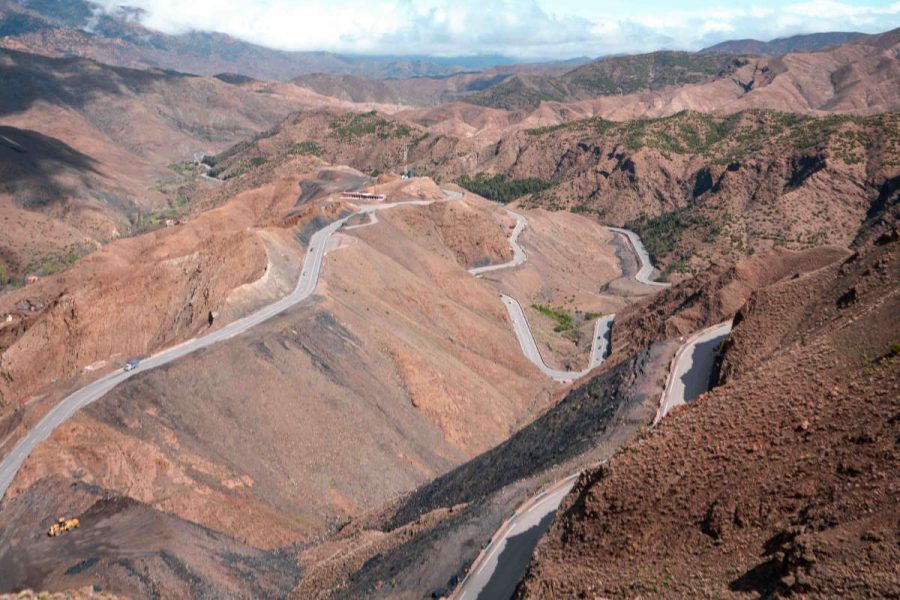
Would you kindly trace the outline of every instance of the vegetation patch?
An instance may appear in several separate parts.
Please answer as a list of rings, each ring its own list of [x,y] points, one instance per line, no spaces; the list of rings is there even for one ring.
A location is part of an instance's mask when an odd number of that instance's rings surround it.
[[[479,173],[472,177],[465,175],[455,180],[457,184],[469,191],[491,200],[502,203],[507,203],[525,195],[538,193],[556,185],[554,181],[537,178],[512,179],[503,174],[491,175]]]
[[[644,55],[613,57],[593,62],[578,68],[568,74],[566,78],[576,85],[594,94],[605,95],[626,94],[648,89],[653,90],[668,86],[703,82],[711,78],[724,76],[741,66],[742,61],[726,54],[704,54],[662,51]]]
[[[306,141],[298,142],[289,148],[288,153],[292,155],[309,155],[318,157],[323,154],[323,150],[319,144],[314,141],[308,140]]]
[[[558,333],[562,333],[573,330],[575,327],[574,319],[571,315],[561,309],[555,308],[548,305],[538,304],[532,304],[532,308],[541,314],[557,322],[554,331]]]
[[[591,117],[591,118],[561,123],[559,124],[535,128],[525,129],[525,133],[532,136],[540,136],[559,131],[579,131],[596,134],[602,134],[614,129],[621,124],[598,117]]]
[[[169,168],[184,177],[190,177],[194,175],[196,171],[196,167],[194,162],[188,161],[179,161],[169,165]]]
[[[627,223],[625,227],[637,233],[654,262],[658,262],[660,258],[667,255],[673,251],[680,240],[683,231],[689,228],[698,227],[709,227],[713,225],[712,221],[704,216],[691,213],[684,209],[678,209],[653,218],[643,215]]]
[[[330,125],[331,131],[329,136],[344,142],[349,142],[355,139],[374,134],[381,139],[409,137],[413,132],[412,128],[407,125],[390,121],[379,116],[375,110],[369,112],[343,115],[333,120]]]
[[[537,108],[543,101],[558,102],[564,101],[570,96],[566,85],[561,81],[556,81],[551,78],[540,78],[527,82],[516,76],[505,82],[464,98],[467,103],[507,110],[530,109]]]
[[[765,109],[753,109],[727,116],[715,116],[689,111],[683,111],[667,117],[617,123],[599,118],[593,118],[525,130],[526,135],[540,136],[579,130],[602,137],[586,138],[585,143],[614,147],[621,144],[633,152],[646,148],[655,149],[668,158],[675,154],[704,156],[713,164],[734,164],[767,152],[824,151],[848,164],[862,163],[871,148],[877,145],[883,149],[885,164],[900,164],[900,117],[895,113],[865,117],[850,115],[835,115],[816,117],[786,113]]]
[[[210,167],[214,167],[225,160],[246,150],[251,146],[250,142],[242,141],[219,154],[213,156],[205,155],[202,160],[203,163]]]

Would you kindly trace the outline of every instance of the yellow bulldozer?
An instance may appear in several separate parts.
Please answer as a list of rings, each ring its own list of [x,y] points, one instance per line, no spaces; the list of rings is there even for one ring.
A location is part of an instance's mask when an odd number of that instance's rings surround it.
[[[67,519],[64,517],[59,517],[56,523],[51,526],[48,531],[48,536],[54,537],[73,530],[79,527],[80,523],[77,518]]]

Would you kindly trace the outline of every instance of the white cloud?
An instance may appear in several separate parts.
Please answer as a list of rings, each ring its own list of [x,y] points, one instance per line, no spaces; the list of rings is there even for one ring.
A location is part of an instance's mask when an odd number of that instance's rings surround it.
[[[125,0],[146,10],[144,25],[174,34],[196,29],[218,31],[255,43],[289,50],[325,50],[346,53],[461,55],[502,54],[525,58],[563,57],[649,51],[663,48],[692,50],[727,39],[751,37],[765,39],[815,31],[854,30],[876,32],[900,26],[900,2],[889,5],[850,3],[837,0],[806,0],[788,4],[762,0],[753,5],[723,1],[703,9],[671,10],[653,2],[629,5],[621,10],[577,10],[576,2],[566,2],[567,10],[545,11],[536,0],[255,0]],[[124,0],[97,0],[111,9],[122,5]]]

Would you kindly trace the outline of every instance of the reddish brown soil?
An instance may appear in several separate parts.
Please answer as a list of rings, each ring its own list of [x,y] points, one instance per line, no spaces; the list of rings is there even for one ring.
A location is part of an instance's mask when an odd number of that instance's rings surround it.
[[[326,106],[350,111],[369,108],[323,96],[290,84],[251,82],[231,84],[217,78],[196,77],[170,71],[122,69],[75,58],[62,59],[0,49],[0,72],[16,84],[16,93],[0,97],[0,202],[10,196],[14,218],[0,230],[0,264],[8,275],[22,276],[45,268],[48,260],[65,267],[72,252],[76,258],[111,240],[147,230],[152,218],[175,212],[178,217],[189,211],[190,201],[218,191],[218,185],[200,178],[200,170],[190,164],[198,154],[214,153],[270,127],[297,109]]]
[[[0,531],[0,590],[13,591],[27,588],[61,590],[91,586],[128,597],[165,598],[200,597],[264,597],[283,596],[294,585],[300,574],[296,562],[287,554],[266,552],[243,544],[225,535],[155,509],[131,498],[119,496],[96,486],[50,477],[4,505],[6,523],[15,523]],[[80,527],[57,537],[48,537],[47,528],[60,515],[79,518]]]
[[[844,248],[828,246],[800,252],[780,250],[744,260],[729,268],[720,267],[708,270],[654,295],[647,300],[628,306],[617,315],[613,330],[612,360],[623,358],[654,342],[683,336],[731,318],[757,290],[781,280],[816,270],[848,255],[850,251]]]
[[[98,590],[92,585],[78,589],[69,589],[57,592],[47,592],[28,590],[24,590],[18,593],[12,594],[0,594],[0,600],[83,600],[87,599],[114,600],[125,597]]]
[[[823,269],[773,284],[752,297],[739,315],[724,367],[724,384],[673,416],[601,468],[585,474],[564,503],[551,530],[539,545],[519,597],[713,597],[801,594],[808,597],[895,597],[900,591],[897,575],[900,454],[897,449],[900,382],[896,345],[900,337],[900,305],[896,283],[900,274],[900,250],[895,236]]]
[[[314,298],[245,334],[129,381],[58,428],[26,461],[9,493],[18,498],[53,474],[92,483],[262,548],[315,538],[344,518],[375,508],[501,441],[551,403],[548,381],[523,357],[492,283],[473,277],[465,270],[473,260],[504,260],[509,253],[506,231],[496,219],[497,206],[476,197],[441,205],[398,207],[380,212],[378,225],[335,234]],[[292,290],[304,251],[302,240],[329,219],[351,208],[328,191],[358,184],[364,177],[347,169],[328,169],[303,182],[315,195],[298,205],[296,177],[239,194],[233,201],[169,231],[112,244],[74,267],[72,273],[130,243],[143,243],[176,256],[190,252],[197,240],[239,229],[265,247],[268,260],[265,276],[228,292],[216,305],[233,317],[286,286]],[[391,198],[445,198],[431,180],[382,178],[377,186]],[[98,277],[96,292],[108,308],[124,293]],[[102,338],[91,318],[75,341],[92,352],[91,340]],[[27,357],[29,328],[15,340],[8,354]],[[130,329],[108,329],[108,343],[131,344]],[[121,255],[122,268],[144,269],[143,260]],[[64,348],[69,339],[58,335],[47,348]],[[34,324],[54,317],[52,308],[34,317]],[[219,253],[223,261],[242,259],[235,251]],[[284,226],[258,229],[253,225],[273,221]],[[55,282],[50,279],[30,289],[39,290]],[[204,267],[199,272],[228,272]],[[206,329],[205,311],[198,330]],[[197,330],[184,326],[183,335]]]
[[[321,158],[367,171],[399,170],[407,166],[421,173],[447,180],[474,173],[501,174],[513,179],[536,178],[554,183],[548,190],[518,200],[523,207],[572,210],[595,216],[600,223],[622,226],[643,216],[656,217],[670,212],[667,235],[652,236],[640,231],[660,268],[675,280],[718,264],[727,265],[772,248],[804,249],[822,245],[849,246],[867,219],[896,194],[900,173],[900,117],[897,113],[860,117],[815,118],[753,110],[726,117],[684,112],[666,119],[618,124],[600,120],[578,121],[544,129],[518,131],[503,123],[501,141],[487,144],[463,135],[456,137],[441,132],[440,120],[417,125],[382,114],[361,115],[351,128],[336,110],[320,110],[295,114],[249,145],[222,160],[223,175],[263,181],[295,155],[297,143],[314,141]],[[453,117],[454,107],[440,107]]]

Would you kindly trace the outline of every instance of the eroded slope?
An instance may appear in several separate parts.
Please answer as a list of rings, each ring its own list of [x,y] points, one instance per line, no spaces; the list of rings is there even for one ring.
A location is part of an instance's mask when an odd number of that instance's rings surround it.
[[[723,384],[633,444],[603,468],[584,475],[561,510],[550,532],[540,545],[518,596],[537,597],[579,595],[677,597],[805,594],[814,597],[896,596],[898,453],[896,449],[898,381],[898,243],[895,231],[847,258],[807,275],[778,282],[755,295],[737,317],[731,346],[726,352]]]

